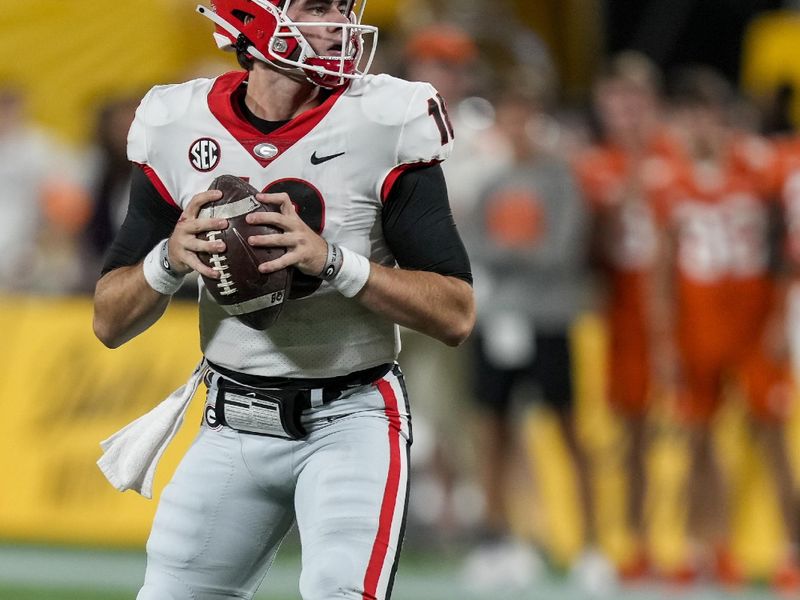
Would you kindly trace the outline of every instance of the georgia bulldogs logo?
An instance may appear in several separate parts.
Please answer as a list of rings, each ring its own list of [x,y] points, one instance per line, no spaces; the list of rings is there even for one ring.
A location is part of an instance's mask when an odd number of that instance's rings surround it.
[[[207,172],[212,170],[218,165],[221,155],[221,150],[218,142],[210,138],[201,138],[193,143],[189,150],[189,158],[190,162],[195,169],[202,172]]]
[[[215,407],[210,405],[206,405],[204,413],[204,416],[207,426],[211,429],[216,431],[221,429],[222,425],[218,419],[217,419]]]

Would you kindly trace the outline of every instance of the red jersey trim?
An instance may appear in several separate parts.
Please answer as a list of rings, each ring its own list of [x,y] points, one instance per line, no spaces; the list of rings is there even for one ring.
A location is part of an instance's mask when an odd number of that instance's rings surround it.
[[[441,160],[433,160],[426,162],[416,162],[403,164],[395,167],[389,172],[385,178],[381,188],[381,202],[385,204],[391,191],[395,184],[402,174],[414,169],[430,166],[441,163]]]
[[[376,600],[379,582],[385,567],[387,553],[391,543],[390,537],[398,499],[402,466],[400,447],[400,437],[401,425],[397,397],[389,381],[382,379],[375,384],[384,400],[386,416],[389,420],[388,436],[390,449],[389,470],[381,506],[378,529],[365,576],[362,600]]]
[[[263,167],[266,167],[278,158],[299,140],[309,133],[329,112],[348,86],[344,86],[336,90],[319,106],[304,112],[277,129],[267,134],[261,132],[246,120],[233,100],[233,95],[246,79],[248,75],[248,71],[235,71],[222,75],[216,79],[208,96],[208,105],[212,114],[219,122],[245,149],[249,155]],[[265,142],[273,144],[279,151],[274,157],[265,159],[254,154],[255,146]]]
[[[167,188],[153,168],[147,164],[139,163],[134,163],[142,169],[145,174],[166,202],[179,210],[183,210],[181,208],[173,198]]]

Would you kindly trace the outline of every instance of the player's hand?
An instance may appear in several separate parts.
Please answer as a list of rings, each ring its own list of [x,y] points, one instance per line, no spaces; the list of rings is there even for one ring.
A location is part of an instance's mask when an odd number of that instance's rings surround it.
[[[174,271],[183,274],[187,274],[193,270],[198,272],[202,275],[216,279],[220,276],[219,272],[202,263],[196,253],[201,252],[212,254],[225,251],[225,244],[221,241],[210,241],[199,239],[197,235],[205,232],[225,229],[228,225],[226,219],[213,218],[199,219],[198,215],[202,207],[206,204],[222,197],[222,192],[218,190],[208,190],[195,195],[186,207],[168,241],[168,253],[171,266]]]
[[[286,247],[286,253],[279,258],[259,265],[259,270],[264,273],[271,273],[289,266],[294,266],[302,272],[314,276],[319,275],[323,270],[327,256],[327,242],[315,232],[300,218],[287,193],[260,193],[255,196],[259,202],[279,207],[280,212],[255,211],[247,215],[246,219],[249,224],[268,225],[280,229],[283,233],[249,236],[248,241],[252,246],[267,247]]]

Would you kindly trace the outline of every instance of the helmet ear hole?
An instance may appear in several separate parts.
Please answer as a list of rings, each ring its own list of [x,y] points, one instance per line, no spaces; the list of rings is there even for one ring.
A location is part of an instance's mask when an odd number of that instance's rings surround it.
[[[255,16],[242,10],[235,9],[231,11],[231,14],[243,24],[247,24],[254,20]]]

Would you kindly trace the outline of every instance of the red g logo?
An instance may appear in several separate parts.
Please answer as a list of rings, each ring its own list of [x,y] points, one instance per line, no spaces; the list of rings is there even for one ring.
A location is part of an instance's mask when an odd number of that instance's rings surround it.
[[[189,158],[190,162],[195,169],[202,172],[207,172],[213,170],[219,163],[221,152],[219,145],[215,140],[208,138],[201,138],[192,144],[189,151]]]

